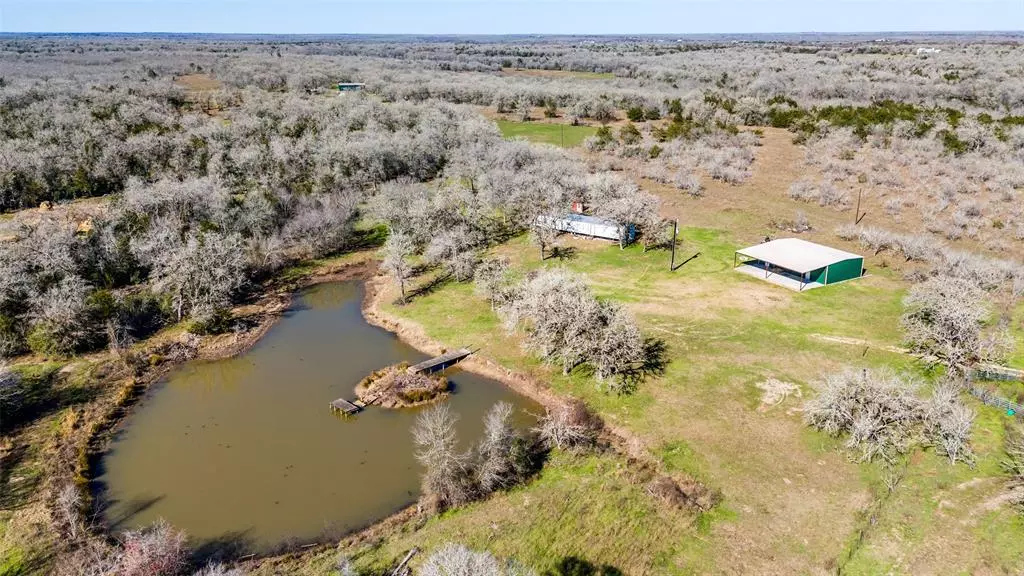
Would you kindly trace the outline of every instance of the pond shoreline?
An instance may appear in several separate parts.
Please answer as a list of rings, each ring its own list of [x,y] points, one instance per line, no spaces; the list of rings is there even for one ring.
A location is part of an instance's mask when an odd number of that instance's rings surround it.
[[[364,259],[342,264],[323,271],[318,270],[292,281],[276,285],[271,281],[256,302],[234,309],[240,318],[259,318],[246,332],[203,337],[191,336],[195,347],[195,356],[180,360],[171,360],[145,370],[133,379],[136,392],[127,403],[98,408],[106,413],[96,420],[86,441],[89,464],[78,473],[90,482],[95,481],[95,465],[109,447],[114,435],[146,392],[172,369],[193,359],[210,360],[227,359],[246,352],[256,345],[283,316],[301,290],[323,283],[357,280],[364,282],[365,292],[360,308],[367,323],[393,333],[398,339],[424,354],[435,355],[444,352],[444,345],[430,337],[418,323],[390,314],[383,309],[388,293],[388,277],[377,273],[378,263],[371,255]],[[266,554],[249,554],[236,559],[242,563],[270,564],[285,563],[332,548],[344,548],[386,539],[394,533],[418,529],[430,518],[414,503],[335,540],[323,542],[301,543]],[[546,408],[564,404],[566,398],[535,378],[505,367],[484,356],[474,355],[460,363],[460,369],[494,380]],[[627,458],[631,465],[657,470],[661,467],[636,435],[626,429],[604,422],[604,435],[610,448]],[[114,537],[105,527],[92,531],[92,536],[109,541]],[[707,490],[691,478],[680,478],[693,489]],[[93,515],[99,512],[91,501],[86,513]]]

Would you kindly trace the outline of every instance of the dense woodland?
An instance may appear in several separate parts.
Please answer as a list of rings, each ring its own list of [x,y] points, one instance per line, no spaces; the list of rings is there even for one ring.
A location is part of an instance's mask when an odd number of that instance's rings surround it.
[[[1012,38],[722,42],[664,39],[435,40],[261,39],[42,36],[0,38],[0,409],[9,424],[29,417],[21,376],[1,364],[28,354],[57,359],[109,348],[121,350],[179,321],[197,335],[235,330],[230,309],[254,297],[264,283],[292,264],[365,247],[379,247],[383,269],[395,282],[403,300],[415,271],[426,267],[455,282],[472,281],[510,333],[521,334],[524,348],[567,374],[586,364],[605,393],[629,394],[643,375],[652,350],[626,306],[594,297],[583,278],[556,267],[520,278],[486,249],[527,233],[542,259],[551,256],[557,239],[544,222],[580,202],[594,215],[636,226],[645,249],[668,243],[660,199],[637,184],[646,179],[699,199],[707,178],[735,185],[749,180],[760,143],[759,127],[786,128],[805,149],[806,174],[787,189],[790,199],[842,211],[851,210],[858,191],[884,200],[885,212],[869,226],[844,226],[836,235],[914,263],[902,326],[910,349],[944,368],[942,382],[923,398],[917,380],[887,371],[850,370],[827,378],[821,395],[807,403],[806,423],[833,435],[844,435],[861,460],[897,461],[914,444],[932,444],[953,463],[971,461],[970,432],[974,415],[957,399],[962,379],[976,363],[1002,360],[1011,346],[1005,313],[1024,295],[1024,202],[1024,48]],[[508,407],[495,408],[475,456],[455,450],[452,415],[439,410],[422,418],[415,439],[425,468],[424,491],[442,511],[523,481],[535,464],[531,450],[593,445],[596,434],[585,409],[575,419],[552,411],[529,442],[510,429]],[[173,574],[185,570],[182,536],[166,525],[128,535],[121,552],[85,545],[72,563],[91,563],[92,573],[61,564],[62,574]],[[528,121],[549,117],[600,127],[577,153],[504,138],[482,109]],[[452,545],[428,558],[422,573],[527,574],[487,554]],[[364,82],[365,92],[339,95],[331,87],[338,81]],[[80,521],[71,519],[65,529],[78,533]],[[226,567],[210,567],[208,574],[229,574]],[[157,555],[168,563],[153,573]]]

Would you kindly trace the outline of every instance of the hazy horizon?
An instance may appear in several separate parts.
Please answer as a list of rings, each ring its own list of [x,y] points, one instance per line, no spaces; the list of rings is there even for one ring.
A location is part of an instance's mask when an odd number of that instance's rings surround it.
[[[685,0],[674,2],[659,0],[579,0],[560,2],[553,0],[526,0],[495,2],[472,0],[385,0],[374,2],[350,0],[254,0],[162,1],[154,0],[0,0],[0,33],[77,33],[309,35],[644,35],[998,33],[1010,33],[1024,31],[1024,1],[1011,0],[837,0],[825,3],[812,0]]]

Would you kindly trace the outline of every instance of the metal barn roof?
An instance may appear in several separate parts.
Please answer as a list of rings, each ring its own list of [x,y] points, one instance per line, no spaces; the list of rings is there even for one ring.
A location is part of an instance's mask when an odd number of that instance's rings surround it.
[[[739,250],[738,254],[766,262],[801,274],[820,269],[838,262],[853,259],[862,259],[863,256],[795,238],[786,238],[771,241]]]

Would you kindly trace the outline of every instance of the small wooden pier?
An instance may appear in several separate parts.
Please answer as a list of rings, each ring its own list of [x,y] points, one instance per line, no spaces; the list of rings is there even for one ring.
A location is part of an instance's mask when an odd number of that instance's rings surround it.
[[[458,363],[473,353],[467,348],[460,348],[410,366],[407,370],[410,374],[415,374],[420,373],[431,374],[435,372],[442,371]]]
[[[343,398],[340,398],[330,402],[331,411],[340,412],[346,415],[352,415],[361,411],[365,406],[360,400],[353,401],[349,401]]]
[[[473,353],[469,348],[460,348],[421,362],[409,367],[406,371],[411,374],[425,373],[430,374],[444,370],[458,363]],[[342,398],[329,402],[332,412],[339,412],[345,415],[354,415],[361,411],[367,406],[376,402],[379,398],[375,397],[365,402],[358,399],[352,401]]]

